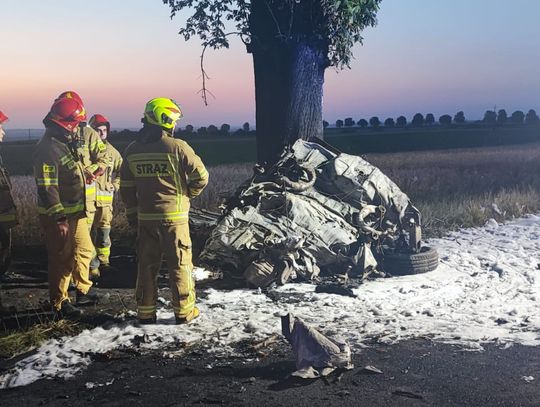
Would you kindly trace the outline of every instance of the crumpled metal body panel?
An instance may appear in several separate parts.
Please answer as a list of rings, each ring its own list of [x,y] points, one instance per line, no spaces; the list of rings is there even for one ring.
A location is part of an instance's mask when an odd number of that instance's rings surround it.
[[[207,242],[201,256],[201,261],[207,265],[229,269],[241,274],[255,261],[271,256],[278,262],[288,257],[298,258],[301,254],[298,249],[269,254],[275,243],[294,238],[303,240],[301,249],[311,255],[320,269],[344,270],[348,267],[357,267],[360,272],[376,268],[376,262],[371,249],[383,239],[392,242],[410,229],[409,221],[412,213],[419,221],[419,214],[406,195],[387,177],[378,169],[360,157],[346,154],[337,154],[316,143],[298,140],[275,166],[257,174],[237,191]],[[303,270],[302,277],[310,276],[309,270]],[[372,208],[383,208],[378,211]]]

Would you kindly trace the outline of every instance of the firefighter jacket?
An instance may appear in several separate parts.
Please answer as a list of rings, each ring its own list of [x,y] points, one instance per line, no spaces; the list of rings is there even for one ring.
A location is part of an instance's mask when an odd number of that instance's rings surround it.
[[[45,133],[37,144],[34,153],[34,173],[37,186],[38,204],[38,214],[58,219],[66,217],[71,218],[85,217],[86,203],[86,197],[85,168],[76,145],[68,145],[64,140],[57,138],[51,129],[47,129]]]
[[[101,139],[98,133],[89,126],[78,127],[77,137],[79,141],[77,144],[77,154],[82,163],[86,173],[93,174],[99,167],[102,171],[106,171],[108,164],[106,156],[106,146]],[[96,211],[97,188],[97,182],[95,181],[88,184],[85,183],[85,194],[86,198],[85,209],[87,213],[92,213]]]
[[[166,131],[153,132],[151,128],[142,128],[137,140],[131,143],[127,148],[124,155],[124,160],[121,170],[121,194],[126,206],[126,212],[128,216],[137,214],[139,222],[152,221],[179,224],[187,223],[190,204],[190,199],[200,194],[208,182],[208,173],[201,160],[185,141],[172,138]]]
[[[7,170],[4,166],[1,156],[0,157],[0,227],[9,228],[14,227],[18,222],[17,213],[12,194],[12,187]]]
[[[116,148],[109,142],[103,142],[106,148],[105,152],[105,156],[107,163],[107,167],[104,174],[98,178],[96,182],[97,190],[97,198],[96,203],[97,207],[111,207],[113,203],[114,192],[120,190],[120,169],[123,161],[122,157]]]

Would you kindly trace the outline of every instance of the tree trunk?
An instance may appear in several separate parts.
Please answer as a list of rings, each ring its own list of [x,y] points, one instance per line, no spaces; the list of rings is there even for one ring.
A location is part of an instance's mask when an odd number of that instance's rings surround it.
[[[277,160],[284,147],[292,145],[297,139],[308,139],[312,137],[323,138],[322,105],[324,74],[327,63],[327,50],[325,44],[305,37],[300,40],[290,35],[281,35],[275,20],[280,17],[271,13],[264,3],[262,8],[253,6],[262,2],[253,1],[250,23],[253,39],[247,50],[253,54],[255,80],[256,114],[257,158],[259,163],[271,163]]]

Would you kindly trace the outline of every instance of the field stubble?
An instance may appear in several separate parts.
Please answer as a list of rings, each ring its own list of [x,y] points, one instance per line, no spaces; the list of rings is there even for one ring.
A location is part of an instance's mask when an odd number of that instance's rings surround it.
[[[368,161],[377,166],[397,184],[411,199],[423,214],[424,232],[427,236],[439,236],[450,230],[482,225],[491,217],[499,221],[540,211],[540,143],[524,146],[382,154],[371,154],[366,157]],[[209,168],[211,182],[202,195],[191,202],[194,207],[215,211],[224,197],[234,192],[240,184],[251,176],[253,164],[225,164]],[[13,176],[14,194],[21,220],[14,233],[14,243],[20,245],[37,244],[42,241],[35,204],[36,194],[33,178],[28,176]],[[129,234],[122,203],[117,198],[115,210],[117,214],[113,222],[113,234],[115,238],[123,238]]]

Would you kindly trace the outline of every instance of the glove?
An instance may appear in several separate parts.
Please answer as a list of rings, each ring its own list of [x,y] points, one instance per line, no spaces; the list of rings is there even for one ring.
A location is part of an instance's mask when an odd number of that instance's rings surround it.
[[[131,228],[137,228],[138,224],[138,221],[137,214],[129,214],[131,215],[127,215],[127,219],[128,223]]]
[[[85,181],[87,185],[88,185],[92,184],[95,180],[95,178],[94,174],[89,172],[85,170],[84,174],[85,176]]]
[[[69,226],[68,221],[64,219],[62,220],[57,221],[56,228],[56,232],[58,236],[59,240],[60,240],[65,243],[67,241],[69,233]]]
[[[98,167],[95,171],[91,172],[92,171],[87,168],[84,172],[85,174],[86,184],[92,184],[97,178],[105,173],[105,172],[102,168]]]

